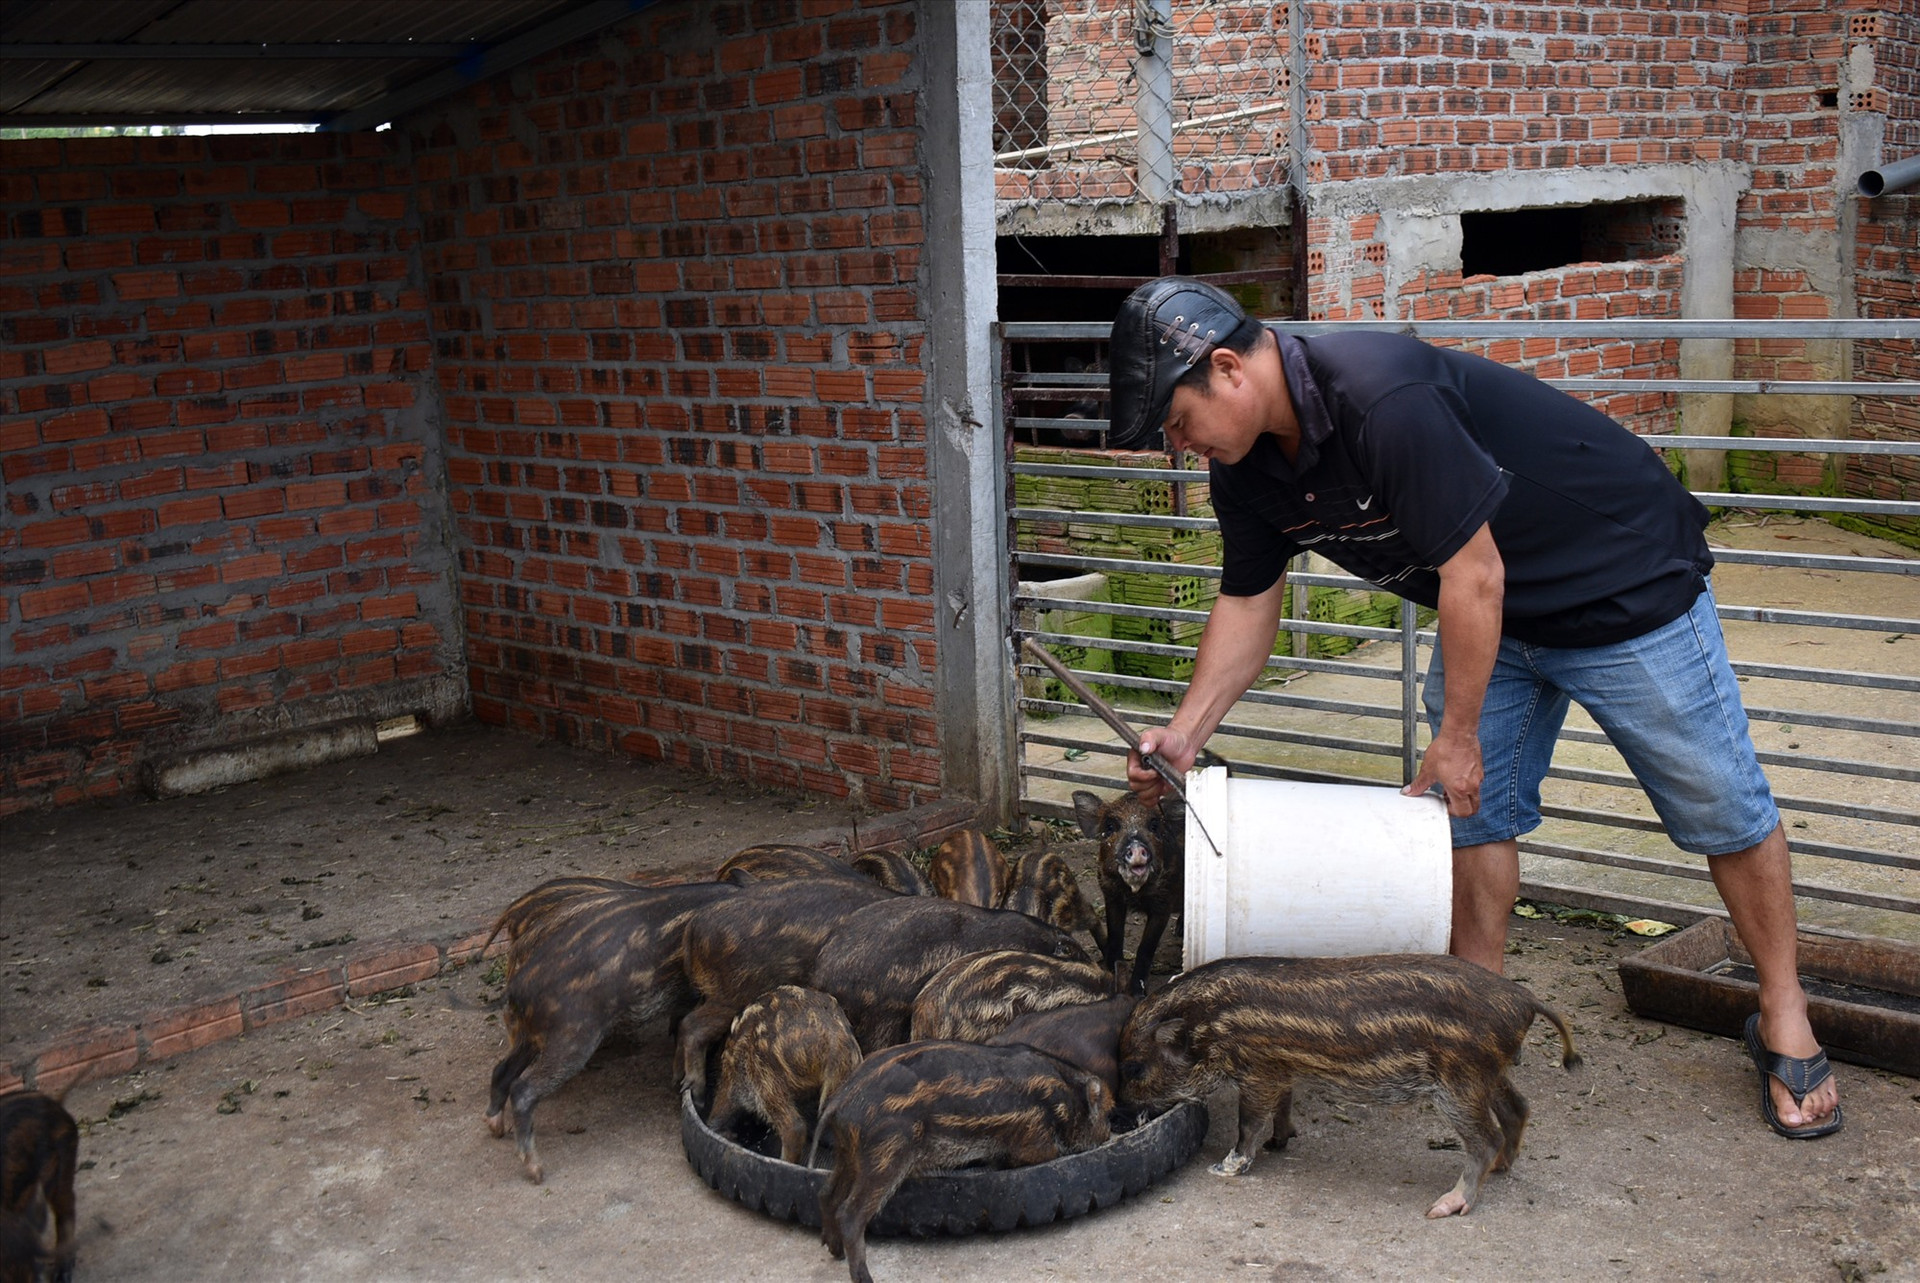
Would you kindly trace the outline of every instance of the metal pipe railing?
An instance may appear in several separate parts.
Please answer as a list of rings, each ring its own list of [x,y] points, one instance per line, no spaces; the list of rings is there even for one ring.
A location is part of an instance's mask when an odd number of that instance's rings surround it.
[[[1435,642],[1403,601],[1397,627],[1306,619],[1302,592],[1282,632],[1363,643],[1399,642],[1398,664],[1281,653],[1266,668],[1299,681],[1355,679],[1398,683],[1399,699],[1379,702],[1288,687],[1251,690],[1216,734],[1254,744],[1280,745],[1348,761],[1330,770],[1238,761],[1235,768],[1254,776],[1378,784],[1393,781],[1367,764],[1398,758],[1400,779],[1410,778],[1418,752],[1420,648]],[[1758,751],[1770,773],[1796,772],[1775,790],[1783,813],[1845,820],[1898,833],[1885,844],[1794,837],[1797,855],[1892,870],[1920,870],[1915,850],[1920,810],[1830,794],[1821,786],[1791,780],[1877,780],[1902,788],[1920,781],[1909,750],[1895,750],[1895,760],[1836,744],[1821,752]],[[1891,321],[1708,321],[1287,323],[1299,333],[1359,328],[1405,331],[1424,337],[1920,339],[1920,318]],[[1055,610],[1181,625],[1204,624],[1205,610],[1051,596],[1044,581],[1015,583],[1011,602],[1019,631],[1046,644],[1176,661],[1193,657],[1192,645],[1045,628],[1040,617]],[[1030,720],[1082,712],[1078,703],[1021,697],[1022,808],[1030,814],[1066,815],[1064,804],[1026,789],[1026,781],[1111,789],[1114,777],[1032,760],[1030,750],[1079,751],[1107,760],[1125,754],[1116,743]],[[1920,382],[1628,379],[1547,380],[1576,393],[1717,392],[1913,398],[1920,395]],[[1920,736],[1920,717],[1905,717],[1896,703],[1867,715],[1757,701],[1746,707],[1752,723],[1905,744]],[[1721,619],[1765,627],[1920,637],[1920,622],[1895,611],[1836,612],[1722,601]],[[1864,456],[1920,456],[1920,441],[1729,437],[1666,433],[1644,437],[1651,448]],[[1735,659],[1736,675],[1808,689],[1873,689],[1897,697],[1920,694],[1920,676],[1823,665],[1792,665]],[[1715,548],[1721,565],[1901,577],[1920,575],[1920,558]],[[1709,505],[1876,518],[1920,516],[1920,502],[1904,499],[1696,492]],[[1082,511],[1027,502],[1007,506],[1009,523],[1108,529],[1131,527],[1170,536],[1210,531],[1209,517]],[[1014,571],[1099,572],[1217,580],[1220,567],[1111,555],[1015,550]],[[1087,463],[1013,462],[1010,477],[1166,482],[1181,490],[1207,482],[1207,472],[1181,467],[1103,467],[1095,454]],[[1631,872],[1698,880],[1705,866],[1532,839],[1523,846],[1530,854]],[[1625,833],[1659,833],[1658,819],[1602,805],[1572,805],[1548,799],[1541,812],[1554,822]],[[1795,884],[1801,896],[1863,910],[1920,913],[1920,897],[1838,886],[1825,879]],[[1139,697],[1178,697],[1182,680],[1076,668],[1081,677]],[[1093,323],[1019,323],[1000,327],[1004,340],[1106,339],[1107,326]],[[1556,761],[1549,780],[1638,792],[1638,783],[1626,772]],[[1017,417],[1012,402],[1051,376],[1026,374],[1033,387],[1008,389],[1007,428],[1105,429],[1103,420]],[[1352,576],[1294,569],[1288,582],[1304,590],[1375,590]],[[1605,746],[1604,734],[1573,725],[1561,737],[1571,746]],[[1126,716],[1143,726],[1166,724],[1171,712],[1130,706]],[[1664,901],[1568,888],[1568,895],[1657,906]],[[1329,716],[1353,718],[1357,734],[1336,734],[1311,728]],[[1074,389],[1097,388],[1098,373],[1073,377]],[[1362,728],[1396,723],[1396,731],[1372,738]]]

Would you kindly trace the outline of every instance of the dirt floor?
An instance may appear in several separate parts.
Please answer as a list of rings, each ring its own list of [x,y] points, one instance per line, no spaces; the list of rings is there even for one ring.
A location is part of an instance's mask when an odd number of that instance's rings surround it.
[[[810,1232],[741,1209],[705,1188],[683,1160],[662,1027],[611,1043],[538,1113],[547,1184],[529,1186],[511,1147],[482,1126],[489,1070],[505,1049],[497,968],[439,965],[471,953],[487,922],[517,894],[558,873],[694,879],[754,841],[822,841],[883,823],[834,806],[466,726],[385,743],[378,754],[190,798],[19,815],[0,824],[0,1091],[48,1046],[91,1043],[101,1076],[71,1088],[66,1101],[83,1123],[81,1279],[400,1279],[660,1276],[674,1279],[845,1278]],[[1490,1180],[1470,1217],[1430,1224],[1420,1214],[1458,1173],[1448,1128],[1429,1108],[1354,1105],[1309,1088],[1296,1111],[1300,1137],[1235,1181],[1207,1171],[1231,1143],[1231,1092],[1215,1100],[1213,1133],[1192,1164],[1130,1203],[1060,1226],[965,1240],[878,1242],[871,1259],[878,1279],[1105,1279],[1143,1272],[1166,1279],[1920,1279],[1920,1079],[1839,1065],[1847,1124],[1841,1135],[1810,1144],[1775,1139],[1758,1119],[1756,1076],[1735,1042],[1634,1017],[1621,1000],[1616,958],[1650,942],[1560,920],[1515,918],[1510,972],[1571,1015],[1588,1064],[1563,1075],[1542,1028],[1517,1076],[1535,1111],[1516,1171]],[[1914,635],[1790,629],[1777,659],[1760,629],[1732,626],[1736,657],[1918,673]],[[1807,571],[1763,584],[1732,566],[1720,573],[1720,600],[1861,612],[1859,590]],[[1749,699],[1914,721],[1914,698],[1757,682]],[[1907,762],[1912,739],[1756,723],[1787,749]],[[1774,521],[1729,531],[1729,541],[1784,543],[1796,551],[1885,551],[1816,523]],[[1802,878],[1911,896],[1910,871],[1802,859]],[[1788,812],[1818,839],[1898,850],[1912,830]],[[1872,790],[1850,801],[1911,810],[1911,785],[1787,773],[1778,789]],[[1803,916],[1844,929],[1906,935],[1913,914],[1837,918],[1829,902],[1802,900]],[[1879,576],[1874,612],[1920,617],[1920,580]],[[1035,828],[1085,872],[1090,851],[1067,827]],[[178,1026],[180,1053],[160,1058],[156,1030]],[[1599,747],[1576,746],[1569,759],[1604,766]],[[1363,734],[1319,713],[1319,730]],[[1119,778],[1117,757],[1083,766]],[[300,987],[331,974],[337,991]]]
[[[1213,1133],[1194,1162],[1130,1203],[1063,1225],[975,1239],[877,1242],[871,1258],[878,1279],[1105,1279],[1148,1270],[1165,1279],[1915,1279],[1920,1250],[1920,1080],[1841,1065],[1847,1129],[1811,1145],[1774,1139],[1756,1116],[1757,1079],[1733,1041],[1640,1020],[1623,1007],[1615,959],[1646,942],[1558,921],[1516,919],[1510,971],[1570,1014],[1588,1064],[1565,1075],[1540,1027],[1517,1080],[1535,1108],[1527,1145],[1512,1175],[1492,1178],[1470,1217],[1429,1224],[1420,1214],[1458,1173],[1448,1128],[1429,1108],[1354,1105],[1309,1088],[1296,1111],[1300,1137],[1232,1182],[1207,1171],[1230,1145],[1231,1093],[1215,1100]],[[493,1140],[481,1122],[489,1070],[504,1049],[497,970],[476,964],[72,1088],[66,1102],[85,1127],[79,1188],[82,1279],[476,1279],[657,1276],[676,1279],[845,1278],[811,1233],[727,1203],[694,1177],[681,1152],[663,1028],[610,1044],[538,1113],[546,1185],[528,1185],[508,1141]],[[394,742],[372,757],[185,800],[22,816],[0,829],[0,877],[9,888],[0,937],[6,1043],[237,987],[303,959],[381,939],[454,938],[547,875],[572,871],[698,876],[739,845],[844,827],[852,817],[783,797],[467,727]],[[1050,837],[1080,861],[1086,846]]]

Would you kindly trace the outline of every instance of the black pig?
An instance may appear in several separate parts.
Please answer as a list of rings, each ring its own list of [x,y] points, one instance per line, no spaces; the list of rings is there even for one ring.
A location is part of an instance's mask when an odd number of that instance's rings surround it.
[[[705,1095],[709,1047],[724,1035],[742,1010],[764,993],[783,984],[807,985],[820,948],[851,914],[874,903],[914,903],[860,876],[788,879],[741,888],[734,897],[697,914],[688,922],[685,937],[686,975],[700,1002],[680,1023],[673,1070],[681,1091],[691,1091],[697,1100]]]
[[[1007,1166],[1033,1165],[1094,1147],[1108,1140],[1113,1097],[1101,1080],[1027,1047],[992,1047],[962,1042],[915,1042],[868,1057],[827,1104],[817,1132],[831,1138],[835,1164],[820,1196],[822,1240],[835,1258],[845,1257],[853,1283],[873,1283],[864,1256],[867,1224],[906,1180],[915,1175],[980,1163]]]
[[[486,1123],[496,1136],[505,1134],[505,1108],[510,1102],[517,1146],[529,1179],[540,1184],[544,1175],[534,1142],[533,1111],[538,1102],[581,1070],[616,1021],[642,1022],[662,1013],[678,1013],[690,1005],[692,995],[683,967],[682,930],[695,911],[739,892],[724,882],[630,888],[589,896],[586,904],[516,943],[506,997],[506,1022],[511,1048],[494,1068]]]
[[[1026,950],[995,950],[964,955],[946,964],[924,983],[912,1005],[910,1038],[986,1041],[1020,1015],[1072,1004],[1097,1001],[1112,993],[1112,975],[1096,963],[1064,960]]]
[[[1125,944],[1125,926],[1128,909],[1139,908],[1145,917],[1127,991],[1144,996],[1152,962],[1171,917],[1181,908],[1184,892],[1184,806],[1171,796],[1154,805],[1146,803],[1130,792],[1106,803],[1089,791],[1076,791],[1072,798],[1082,833],[1099,842],[1098,875],[1105,906],[1106,932],[1102,956],[1117,978]]]
[[[951,900],[987,909],[998,908],[1004,899],[1009,885],[1010,873],[1004,854],[987,835],[977,830],[963,830],[946,839],[929,860],[929,878],[936,894]]]
[[[57,1283],[67,1283],[73,1276],[76,1218],[75,1186],[79,1133],[75,1120],[58,1100],[37,1091],[18,1091],[0,1097],[0,1217],[8,1222],[4,1257],[0,1261],[10,1276],[36,1280],[48,1265]]]
[[[735,1021],[722,1054],[709,1125],[717,1132],[745,1113],[766,1121],[780,1137],[782,1161],[798,1164],[806,1157],[807,1113],[818,1116],[818,1110],[863,1059],[853,1030],[836,1002],[826,994],[796,986],[780,986],[747,1007]]]
[[[1359,1096],[1395,1102],[1428,1095],[1461,1136],[1467,1154],[1457,1185],[1428,1209],[1429,1218],[1467,1213],[1487,1172],[1507,1170],[1517,1153],[1530,1111],[1507,1075],[1535,1015],[1544,1015],[1561,1034],[1563,1067],[1580,1063],[1565,1019],[1520,985],[1466,961],[1442,955],[1380,955],[1329,959],[1238,958],[1217,960],[1185,974],[1137,1007],[1122,1034],[1120,1099],[1128,1106],[1159,1107],[1180,1099],[1203,1099],[1225,1079],[1239,1087],[1239,1130],[1236,1145],[1212,1171],[1231,1177],[1246,1171],[1262,1142],[1279,1149],[1294,1134],[1289,1115],[1294,1081],[1316,1078]]]
[[[898,897],[853,912],[818,953],[808,985],[833,995],[846,1012],[867,1054],[905,1041],[909,1035],[912,1004],[927,980],[944,965],[966,954],[997,949],[1021,950],[1085,962],[1087,953],[1066,933],[1020,914],[977,907],[943,899]]]
[[[1029,1012],[1014,1019],[1006,1027],[986,1040],[989,1045],[1026,1045],[1055,1057],[1096,1076],[1117,1094],[1120,1033],[1139,1000],[1130,995],[1118,995],[1087,1003],[1078,1003]]]

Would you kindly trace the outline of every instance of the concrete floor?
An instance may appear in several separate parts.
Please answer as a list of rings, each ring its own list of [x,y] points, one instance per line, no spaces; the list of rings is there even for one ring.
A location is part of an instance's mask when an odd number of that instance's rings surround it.
[[[1570,1015],[1588,1065],[1564,1075],[1541,1027],[1517,1079],[1535,1114],[1515,1172],[1491,1179],[1471,1216],[1429,1224],[1420,1214],[1458,1172],[1447,1126],[1427,1108],[1354,1105],[1309,1088],[1296,1109],[1300,1138],[1233,1182],[1207,1172],[1230,1143],[1231,1094],[1216,1101],[1214,1130],[1196,1161],[1132,1202],[1068,1224],[978,1239],[878,1242],[871,1258],[885,1279],[1814,1279],[1920,1279],[1920,1081],[1840,1065],[1847,1130],[1817,1144],[1777,1140],[1757,1118],[1755,1074],[1732,1041],[1639,1020],[1621,1002],[1615,960],[1644,941],[1562,923],[1515,919],[1510,972]],[[527,1184],[509,1142],[491,1139],[481,1121],[489,1070],[504,1050],[497,984],[473,964],[379,993],[362,984],[346,1001],[71,1088],[66,1103],[83,1122],[80,1278],[239,1279],[845,1278],[812,1234],[726,1203],[693,1176],[680,1149],[663,1029],[608,1046],[538,1114],[547,1184]],[[384,941],[458,941],[543,877],[566,871],[700,877],[737,846],[844,826],[852,817],[790,799],[466,727],[391,744],[377,756],[190,799],[21,817],[0,829],[0,963],[7,967],[0,1032],[13,1048],[84,1022],[139,1024],[141,1010],[190,1004]]]

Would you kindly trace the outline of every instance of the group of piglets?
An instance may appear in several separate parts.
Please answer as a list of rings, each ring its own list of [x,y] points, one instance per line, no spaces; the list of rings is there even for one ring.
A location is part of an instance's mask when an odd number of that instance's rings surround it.
[[[511,1047],[493,1071],[487,1123],[498,1137],[510,1121],[528,1178],[544,1179],[532,1128],[536,1104],[581,1069],[614,1023],[668,1015],[676,1028],[673,1077],[720,1133],[760,1119],[788,1163],[833,1164],[821,1196],[822,1239],[858,1283],[866,1283],[865,1230],[900,1185],[916,1174],[974,1165],[1023,1166],[1099,1146],[1115,1131],[1232,1081],[1240,1090],[1239,1139],[1214,1172],[1241,1174],[1259,1148],[1285,1145],[1293,1082],[1313,1078],[1372,1099],[1432,1098],[1464,1140],[1465,1170],[1429,1216],[1467,1212],[1485,1175],[1511,1164],[1529,1115],[1507,1072],[1536,1013],[1556,1024],[1568,1067],[1578,1062],[1565,1021],[1518,985],[1454,958],[1414,955],[1345,959],[1230,958],[1194,969],[1144,999],[1154,949],[1181,900],[1184,823],[1177,804],[1074,795],[1081,830],[1096,841],[1105,920],[1096,917],[1062,856],[1038,851],[1011,864],[984,833],[960,832],[935,851],[925,872],[897,853],[868,853],[849,860],[811,847],[766,845],[737,852],[706,882],[650,886],[578,876],[546,882],[509,905],[494,928],[508,937],[506,1019]],[[1147,919],[1130,971],[1122,959],[1129,910]],[[1097,964],[1072,933],[1083,929],[1098,946]]]

